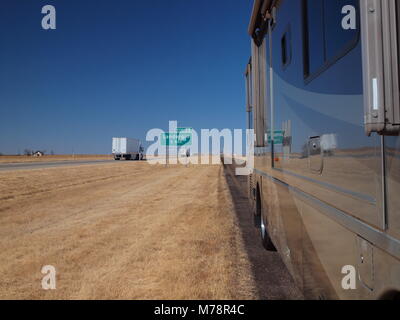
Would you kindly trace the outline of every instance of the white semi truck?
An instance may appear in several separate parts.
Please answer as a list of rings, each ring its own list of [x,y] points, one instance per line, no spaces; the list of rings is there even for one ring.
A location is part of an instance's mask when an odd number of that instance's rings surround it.
[[[112,153],[115,160],[119,160],[123,159],[128,160],[143,160],[143,152],[144,150],[141,144],[140,140],[129,138],[124,137],[122,138],[113,138],[112,143]]]

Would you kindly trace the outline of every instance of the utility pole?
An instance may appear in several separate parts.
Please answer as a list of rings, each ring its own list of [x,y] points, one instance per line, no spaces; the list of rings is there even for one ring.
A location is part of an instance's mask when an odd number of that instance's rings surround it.
[[[165,167],[168,167],[169,163],[169,143],[170,145],[169,135],[167,136],[166,151],[166,162]]]

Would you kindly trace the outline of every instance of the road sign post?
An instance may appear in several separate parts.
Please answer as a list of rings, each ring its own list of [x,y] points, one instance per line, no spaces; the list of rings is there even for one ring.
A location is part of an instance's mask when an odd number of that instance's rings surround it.
[[[273,139],[274,145],[282,145],[284,140],[284,131],[282,130],[275,130]],[[268,144],[271,144],[272,142],[272,136],[270,130],[268,133]]]
[[[178,128],[177,127],[176,132],[171,132],[163,133],[161,136],[161,144],[162,146],[166,146],[166,166],[168,166],[169,162],[170,150],[169,150],[171,146],[176,147],[188,146],[192,145],[192,128]]]

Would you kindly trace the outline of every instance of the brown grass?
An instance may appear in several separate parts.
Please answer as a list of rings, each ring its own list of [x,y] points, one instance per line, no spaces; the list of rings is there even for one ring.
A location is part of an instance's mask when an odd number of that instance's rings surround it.
[[[240,231],[234,214],[230,195],[221,166],[172,167],[150,166],[144,162],[126,162],[100,165],[13,172],[0,172],[0,299],[257,299],[256,288]],[[41,267],[50,264],[57,268],[57,289],[52,291],[41,290]]]

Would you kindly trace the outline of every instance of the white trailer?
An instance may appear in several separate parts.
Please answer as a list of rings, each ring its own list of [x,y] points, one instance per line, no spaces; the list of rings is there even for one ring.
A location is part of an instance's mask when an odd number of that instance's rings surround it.
[[[122,138],[113,138],[112,143],[112,153],[115,160],[119,160],[123,159],[128,160],[143,160],[143,149],[140,140],[129,138],[124,137]]]

